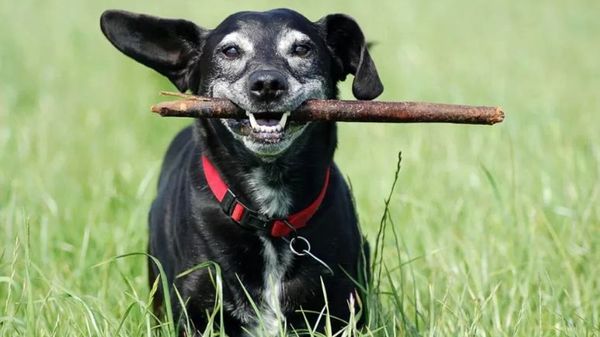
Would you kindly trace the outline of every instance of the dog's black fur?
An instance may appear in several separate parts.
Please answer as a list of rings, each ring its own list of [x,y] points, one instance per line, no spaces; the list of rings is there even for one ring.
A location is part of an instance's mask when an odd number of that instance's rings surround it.
[[[169,284],[173,284],[186,304],[187,314],[197,329],[202,330],[206,324],[206,313],[214,308],[215,288],[208,269],[200,269],[178,279],[177,275],[205,261],[215,261],[222,271],[225,329],[229,336],[238,336],[257,327],[256,315],[243,289],[243,285],[264,315],[282,313],[288,325],[296,329],[305,327],[305,315],[313,325],[317,315],[308,312],[321,312],[325,303],[321,281],[324,285],[330,314],[345,320],[349,317],[349,299],[357,288],[352,279],[360,281],[368,251],[363,245],[349,188],[332,160],[337,140],[335,122],[314,122],[307,124],[291,123],[281,137],[296,132],[299,136],[287,145],[271,144],[252,131],[248,136],[248,122],[210,120],[202,119],[179,133],[168,149],[159,179],[158,192],[149,215],[150,238],[148,252],[160,261],[165,270]],[[379,95],[383,89],[360,29],[353,19],[341,14],[329,15],[314,23],[294,11],[281,9],[265,12],[240,12],[229,17],[213,30],[203,29],[188,21],[164,19],[121,11],[107,11],[101,17],[101,28],[111,43],[125,54],[165,75],[182,91],[189,90],[198,95],[226,97],[260,117],[262,112],[289,112],[308,98],[337,98],[337,81],[344,80],[347,74],[354,74],[353,91],[358,99],[371,99]],[[253,209],[266,211],[272,217],[285,216],[304,208],[315,199],[322,187],[327,168],[332,167],[330,182],[323,202],[315,215],[298,233],[310,241],[313,253],[333,268],[333,276],[314,259],[292,255],[286,242],[267,233],[242,228],[226,215],[207,186],[200,159],[202,154],[208,156],[223,178],[244,204]],[[271,191],[286,190],[289,203],[283,213],[265,206],[268,200],[256,200],[261,188]],[[278,269],[281,289],[278,309],[263,296],[269,291],[269,272]],[[172,286],[170,290],[175,317],[181,317],[182,309]],[[271,84],[269,88],[247,89],[256,83],[257,72]],[[149,279],[152,284],[158,275],[157,267],[150,263]],[[283,55],[277,46],[285,46],[292,40],[290,55]],[[260,172],[259,187],[247,180],[256,172]],[[225,36],[233,40],[233,46],[220,44]],[[333,319],[334,330],[343,326]],[[267,327],[263,334],[273,334],[274,330]],[[295,36],[301,36],[304,41],[294,41]],[[162,304],[157,300],[157,310]]]

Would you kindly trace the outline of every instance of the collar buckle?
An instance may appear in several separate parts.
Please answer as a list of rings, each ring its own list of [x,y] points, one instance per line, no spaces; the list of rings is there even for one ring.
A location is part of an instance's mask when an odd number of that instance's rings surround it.
[[[270,233],[274,223],[274,220],[270,219],[259,213],[250,209],[246,208],[241,218],[238,222],[240,226],[251,229],[256,229]]]
[[[220,202],[220,205],[222,209],[228,216],[232,216],[233,211],[236,205],[236,204],[240,204],[235,194],[229,189],[228,188],[225,194]]]
[[[249,229],[256,229],[268,232],[270,233],[275,221],[247,207],[247,206],[240,202],[236,195],[228,188],[220,203],[220,205],[225,214],[229,216],[231,219],[242,227]]]

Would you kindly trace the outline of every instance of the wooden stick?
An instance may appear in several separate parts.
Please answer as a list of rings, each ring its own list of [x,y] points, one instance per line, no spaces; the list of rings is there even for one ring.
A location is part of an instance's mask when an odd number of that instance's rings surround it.
[[[392,123],[448,123],[471,124],[484,124],[491,125],[502,122],[504,118],[504,114],[501,108],[497,107],[442,104],[418,102],[390,102],[368,101],[328,100],[308,100],[290,114],[289,119],[296,121],[318,121],[367,122]],[[184,94],[164,92],[160,94],[181,97],[180,100],[164,102],[152,106],[151,110],[163,116],[174,117],[247,119],[245,112],[229,100],[225,99],[208,98]]]

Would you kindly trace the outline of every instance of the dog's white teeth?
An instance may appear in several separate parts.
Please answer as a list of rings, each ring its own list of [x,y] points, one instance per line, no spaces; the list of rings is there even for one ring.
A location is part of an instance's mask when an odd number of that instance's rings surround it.
[[[257,130],[259,130],[261,127],[257,122],[253,113],[249,112],[246,112],[246,114],[249,118],[249,119],[252,129]]]
[[[284,130],[287,120],[288,116],[291,112],[287,112],[283,114],[278,124],[269,126],[270,125],[260,125],[257,121],[253,113],[249,112],[246,112],[247,117],[248,116],[251,127],[254,132],[260,132],[267,133],[280,132]]]
[[[284,129],[286,125],[288,116],[290,115],[290,112],[288,111],[283,114],[277,126],[281,129]]]
[[[268,133],[277,132],[281,131],[282,129],[279,125],[271,126],[267,126],[261,125],[257,128],[259,129],[254,129],[255,131]]]

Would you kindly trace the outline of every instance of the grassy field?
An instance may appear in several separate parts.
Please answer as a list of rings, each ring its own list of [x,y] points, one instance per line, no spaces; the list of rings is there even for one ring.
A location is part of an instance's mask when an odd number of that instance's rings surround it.
[[[379,316],[362,335],[399,336],[600,336],[600,32],[600,1],[384,1],[310,1],[294,3],[295,8],[314,20],[330,12],[345,12],[355,17],[375,46],[372,52],[386,89],[381,99],[503,105],[508,120],[499,126],[406,125],[341,125],[337,160],[352,184],[364,233],[374,243],[394,175],[398,151],[403,153],[402,166],[386,218]],[[147,112],[160,90],[173,88],[165,79],[119,54],[103,37],[98,26],[99,15],[106,8],[120,8],[167,16],[188,18],[211,28],[229,13],[243,9],[262,9],[289,6],[290,2],[263,1],[243,2],[153,1],[109,1],[24,0],[0,2],[0,336],[150,336],[156,324],[148,312],[145,257],[131,257],[97,265],[118,255],[146,250],[146,219],[164,149],[174,135],[187,121],[158,119]],[[343,97],[350,98],[347,84],[342,85]]]

